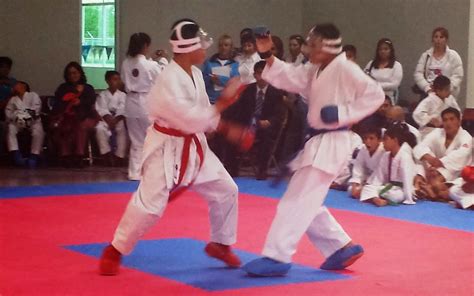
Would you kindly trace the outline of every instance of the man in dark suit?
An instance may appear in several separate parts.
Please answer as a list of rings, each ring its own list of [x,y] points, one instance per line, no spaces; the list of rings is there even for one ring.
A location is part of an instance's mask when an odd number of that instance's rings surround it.
[[[260,61],[255,64],[254,69],[254,75],[256,82],[249,85],[242,94],[237,103],[232,106],[223,114],[223,118],[244,126],[250,126],[256,130],[256,139],[255,144],[258,170],[257,175],[257,180],[265,180],[267,177],[267,170],[276,142],[287,112],[286,107],[283,100],[284,92],[273,87],[263,80],[261,75],[266,63],[265,61]],[[224,161],[232,176],[238,175],[239,163],[239,152],[236,147],[228,147]]]

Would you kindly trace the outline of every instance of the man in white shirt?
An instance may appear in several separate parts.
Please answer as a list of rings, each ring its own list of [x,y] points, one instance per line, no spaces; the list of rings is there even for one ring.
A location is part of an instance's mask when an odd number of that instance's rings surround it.
[[[127,145],[127,131],[125,125],[125,115],[124,117],[125,108],[126,94],[119,89],[122,84],[119,71],[107,71],[105,75],[105,79],[108,85],[108,89],[101,92],[96,102],[96,109],[102,119],[96,126],[96,136],[100,152],[105,161],[106,165],[112,166],[117,165],[122,165],[126,153]],[[114,154],[111,153],[112,149],[110,144],[111,136],[115,133],[116,148]]]

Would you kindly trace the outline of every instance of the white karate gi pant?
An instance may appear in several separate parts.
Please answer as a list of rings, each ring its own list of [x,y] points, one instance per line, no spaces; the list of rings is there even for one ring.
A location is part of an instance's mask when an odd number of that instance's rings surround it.
[[[163,213],[168,202],[169,192],[166,186],[165,173],[163,169],[164,163],[163,153],[156,152],[146,158],[142,168],[143,174],[139,187],[132,197],[116,230],[112,244],[119,252],[125,255],[130,253],[138,241],[151,227],[155,225]],[[212,180],[200,181],[199,175],[191,188],[203,196],[207,201],[209,208],[209,213],[211,233],[210,238],[212,242],[228,245],[233,245],[236,241],[238,210],[238,187],[213,152],[208,149],[205,155],[206,159],[199,174],[208,175],[205,170],[217,170],[217,178]],[[206,160],[211,164],[206,166]],[[210,162],[209,158],[214,158]]]
[[[278,261],[287,263],[291,262],[292,255],[296,252],[297,245],[304,233],[306,233],[311,241],[321,252],[326,258],[349,243],[351,239],[342,228],[328,210],[323,204],[329,189],[329,187],[336,176],[327,173],[311,166],[306,166],[296,171],[291,179],[287,190],[280,201],[277,208],[277,212],[267,236],[264,248],[262,254]]]
[[[464,209],[471,207],[474,203],[474,193],[467,193],[463,191],[462,186],[461,184],[456,184],[451,187],[449,191],[449,195],[451,199],[455,201]]]
[[[380,192],[387,186],[385,185],[375,185],[367,184],[363,186],[360,200],[363,201],[371,199],[375,197],[381,197],[393,203],[401,203],[405,200],[405,196],[404,192],[402,188],[398,186],[394,186],[380,196]]]
[[[131,180],[140,180],[140,170],[142,161],[143,153],[143,147],[147,130],[151,123],[147,116],[140,117],[127,117],[126,120],[130,142],[131,142],[129,159],[128,178]]]
[[[96,127],[96,136],[99,148],[101,155],[107,154],[107,153],[111,152],[110,139],[112,132],[109,127],[105,121],[100,121]],[[116,134],[116,141],[117,147],[115,153],[116,157],[124,158],[126,153],[127,145],[127,132],[124,120],[120,120],[117,124],[114,130]]]
[[[32,140],[30,153],[38,155],[41,153],[45,134],[43,128],[41,120],[36,120],[31,126],[31,132]],[[8,123],[7,130],[7,143],[9,151],[19,150],[18,143],[17,134],[22,130],[13,123]]]

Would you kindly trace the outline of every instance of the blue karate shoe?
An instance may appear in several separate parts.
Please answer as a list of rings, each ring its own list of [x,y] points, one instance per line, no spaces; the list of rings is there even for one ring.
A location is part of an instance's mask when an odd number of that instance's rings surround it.
[[[263,257],[251,261],[243,266],[242,269],[247,272],[250,276],[261,277],[272,277],[283,276],[287,274],[290,269],[292,265],[291,263],[285,263],[277,261],[267,257]]]
[[[326,259],[326,260],[320,267],[321,269],[328,270],[341,270],[351,265],[365,253],[361,245],[353,245],[353,246],[342,248],[337,251]]]

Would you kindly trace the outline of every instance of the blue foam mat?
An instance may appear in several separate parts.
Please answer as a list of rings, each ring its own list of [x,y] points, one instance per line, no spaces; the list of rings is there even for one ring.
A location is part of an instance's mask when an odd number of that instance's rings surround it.
[[[465,231],[474,232],[474,211],[456,209],[447,204],[427,201],[420,201],[415,205],[410,205],[389,206],[381,208],[349,198],[346,192],[330,190],[325,202],[326,206],[333,208],[358,212],[382,217],[398,219],[430,225]],[[28,197],[57,196],[69,195],[103,193],[129,193],[134,191],[138,187],[138,182],[110,182],[108,183],[66,184],[38,186],[4,187],[0,187],[0,199]],[[265,197],[278,199],[282,196],[286,189],[287,183],[282,183],[275,187],[270,186],[270,181],[258,181],[248,178],[236,178],[240,193],[252,194]]]
[[[177,238],[176,239],[146,240],[139,241],[132,254],[124,257],[122,265],[131,268],[186,284],[191,286],[209,291],[218,291],[245,288],[311,282],[348,279],[350,276],[306,266],[294,264],[287,276],[274,278],[256,278],[247,276],[243,270],[227,268],[223,263],[215,259],[207,257],[204,252],[205,242],[193,239]],[[66,246],[67,249],[98,258],[107,244],[87,244]],[[258,255],[243,251],[234,249],[236,253],[244,263],[259,257]]]

